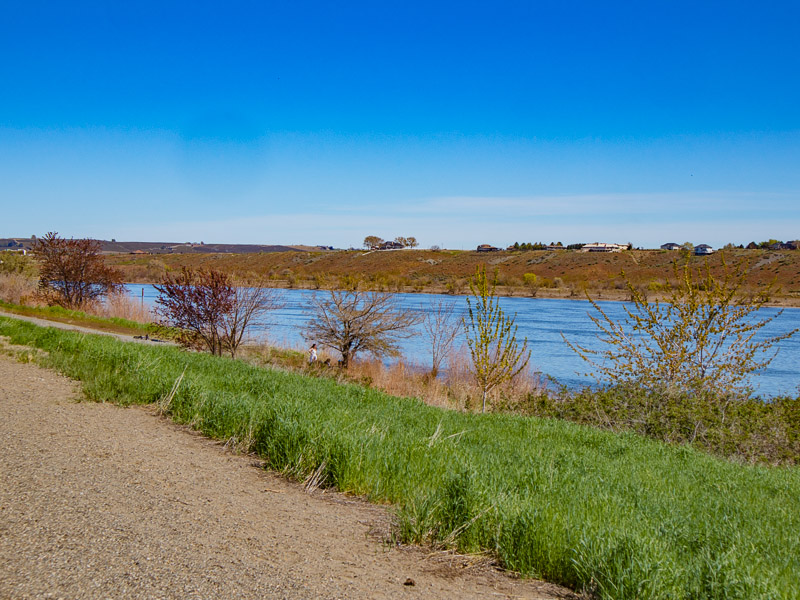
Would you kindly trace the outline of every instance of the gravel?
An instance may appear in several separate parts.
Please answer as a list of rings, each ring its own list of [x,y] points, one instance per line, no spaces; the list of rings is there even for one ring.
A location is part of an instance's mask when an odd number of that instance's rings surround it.
[[[128,599],[327,598],[573,598],[569,591],[541,582],[518,580],[493,568],[487,560],[389,544],[390,518],[386,509],[330,491],[306,493],[302,486],[262,469],[254,457],[233,454],[220,445],[155,415],[146,407],[121,408],[114,405],[80,401],[80,388],[76,383],[47,370],[0,355],[0,598]]]

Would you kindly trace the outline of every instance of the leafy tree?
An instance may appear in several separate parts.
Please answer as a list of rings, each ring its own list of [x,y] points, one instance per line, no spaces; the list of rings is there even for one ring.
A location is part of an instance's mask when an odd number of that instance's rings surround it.
[[[407,246],[413,249],[414,248],[418,246],[419,244],[416,238],[412,236],[407,238],[406,237],[407,245]]]
[[[67,239],[58,237],[57,232],[49,232],[45,237],[34,239],[33,250],[39,263],[39,295],[49,304],[54,304],[73,309],[98,300],[105,296],[122,290],[122,274],[117,270],[107,266],[100,253],[101,245],[99,241],[88,239]]]
[[[12,274],[35,278],[36,272],[36,268],[32,257],[18,252],[2,252],[0,260],[0,274]]]
[[[506,381],[511,380],[527,366],[530,358],[530,352],[527,348],[527,337],[520,346],[516,340],[517,327],[514,323],[515,317],[507,317],[500,306],[495,292],[496,278],[490,284],[485,271],[485,267],[479,267],[469,282],[472,298],[467,297],[467,316],[462,319],[472,360],[472,373],[482,392],[482,412],[486,411],[486,399],[489,392]]]
[[[532,298],[537,296],[538,290],[542,285],[542,281],[540,277],[533,273],[524,273],[523,276],[523,282],[530,290]]]
[[[377,249],[384,241],[383,239],[377,236],[367,236],[364,240],[363,244],[365,248],[372,250]]]
[[[622,273],[630,293],[632,306],[624,308],[628,316],[621,322],[613,321],[593,299],[589,299],[599,316],[590,315],[606,349],[592,350],[565,340],[574,351],[595,368],[597,378],[614,384],[634,384],[656,392],[709,394],[715,397],[748,396],[751,390],[744,385],[747,377],[767,367],[776,354],[770,350],[774,344],[793,335],[797,330],[763,339],[757,339],[758,332],[782,313],[762,318],[756,312],[770,300],[771,286],[754,295],[744,295],[743,290],[748,270],[742,261],[730,269],[722,257],[724,274],[718,278],[713,276],[707,261],[704,267],[692,269],[688,256],[681,265],[677,260],[673,264],[676,283],[666,283],[666,301],[651,301]]]
[[[399,236],[395,238],[395,242],[400,244],[404,247],[408,247],[409,243],[408,244],[408,239],[405,237]]]
[[[315,294],[311,302],[311,318],[307,324],[303,334],[306,340],[315,342],[341,353],[341,366],[346,369],[359,352],[368,352],[377,357],[386,356],[394,356],[398,354],[398,341],[414,334],[409,329],[420,322],[421,317],[412,311],[400,307],[394,295],[375,292],[366,292],[356,289],[340,291],[330,291],[328,295]]]

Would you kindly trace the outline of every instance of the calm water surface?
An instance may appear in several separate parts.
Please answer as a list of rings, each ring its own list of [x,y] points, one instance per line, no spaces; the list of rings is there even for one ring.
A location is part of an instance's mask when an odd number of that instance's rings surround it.
[[[573,343],[599,350],[603,345],[598,342],[595,327],[588,316],[594,311],[588,301],[576,300],[521,298],[500,298],[500,304],[508,316],[515,314],[519,340],[527,336],[532,353],[531,361],[536,370],[570,386],[592,383],[594,379],[583,375],[590,367],[563,342],[562,333]],[[303,327],[309,319],[308,310],[311,299],[316,292],[311,290],[281,290],[285,295],[286,307],[269,314],[266,328],[256,334],[276,345],[301,348],[307,345],[301,335]],[[800,333],[778,345],[779,353],[766,371],[753,379],[752,383],[761,396],[797,395],[800,390]],[[396,294],[400,305],[413,311],[426,312],[432,300],[450,302],[460,311],[467,309],[464,296],[446,296],[422,294]],[[420,334],[402,342],[401,347],[406,360],[423,365],[430,361],[430,352],[426,336],[419,330]],[[770,337],[800,327],[800,309],[790,308],[760,332],[761,338]],[[158,295],[153,286],[129,284],[127,288],[133,298],[142,299],[146,306],[153,306]],[[611,319],[624,319],[624,302],[598,302]],[[779,309],[763,308],[763,317],[774,315]],[[455,346],[466,343],[462,335]]]

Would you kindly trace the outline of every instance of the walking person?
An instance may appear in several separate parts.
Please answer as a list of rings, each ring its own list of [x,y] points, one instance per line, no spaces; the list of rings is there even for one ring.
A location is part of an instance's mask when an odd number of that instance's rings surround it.
[[[308,352],[309,354],[309,364],[312,364],[317,361],[317,346],[315,342],[314,344],[312,344]]]

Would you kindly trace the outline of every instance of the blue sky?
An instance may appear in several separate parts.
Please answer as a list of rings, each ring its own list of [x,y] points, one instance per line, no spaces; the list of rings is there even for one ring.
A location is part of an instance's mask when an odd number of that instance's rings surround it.
[[[480,243],[617,241],[651,248],[667,241],[720,244],[800,237],[800,2],[389,2],[63,3],[5,0],[0,7],[0,237],[40,235],[53,229],[66,236],[171,241],[360,245],[365,235],[416,236],[422,245],[469,249]]]

